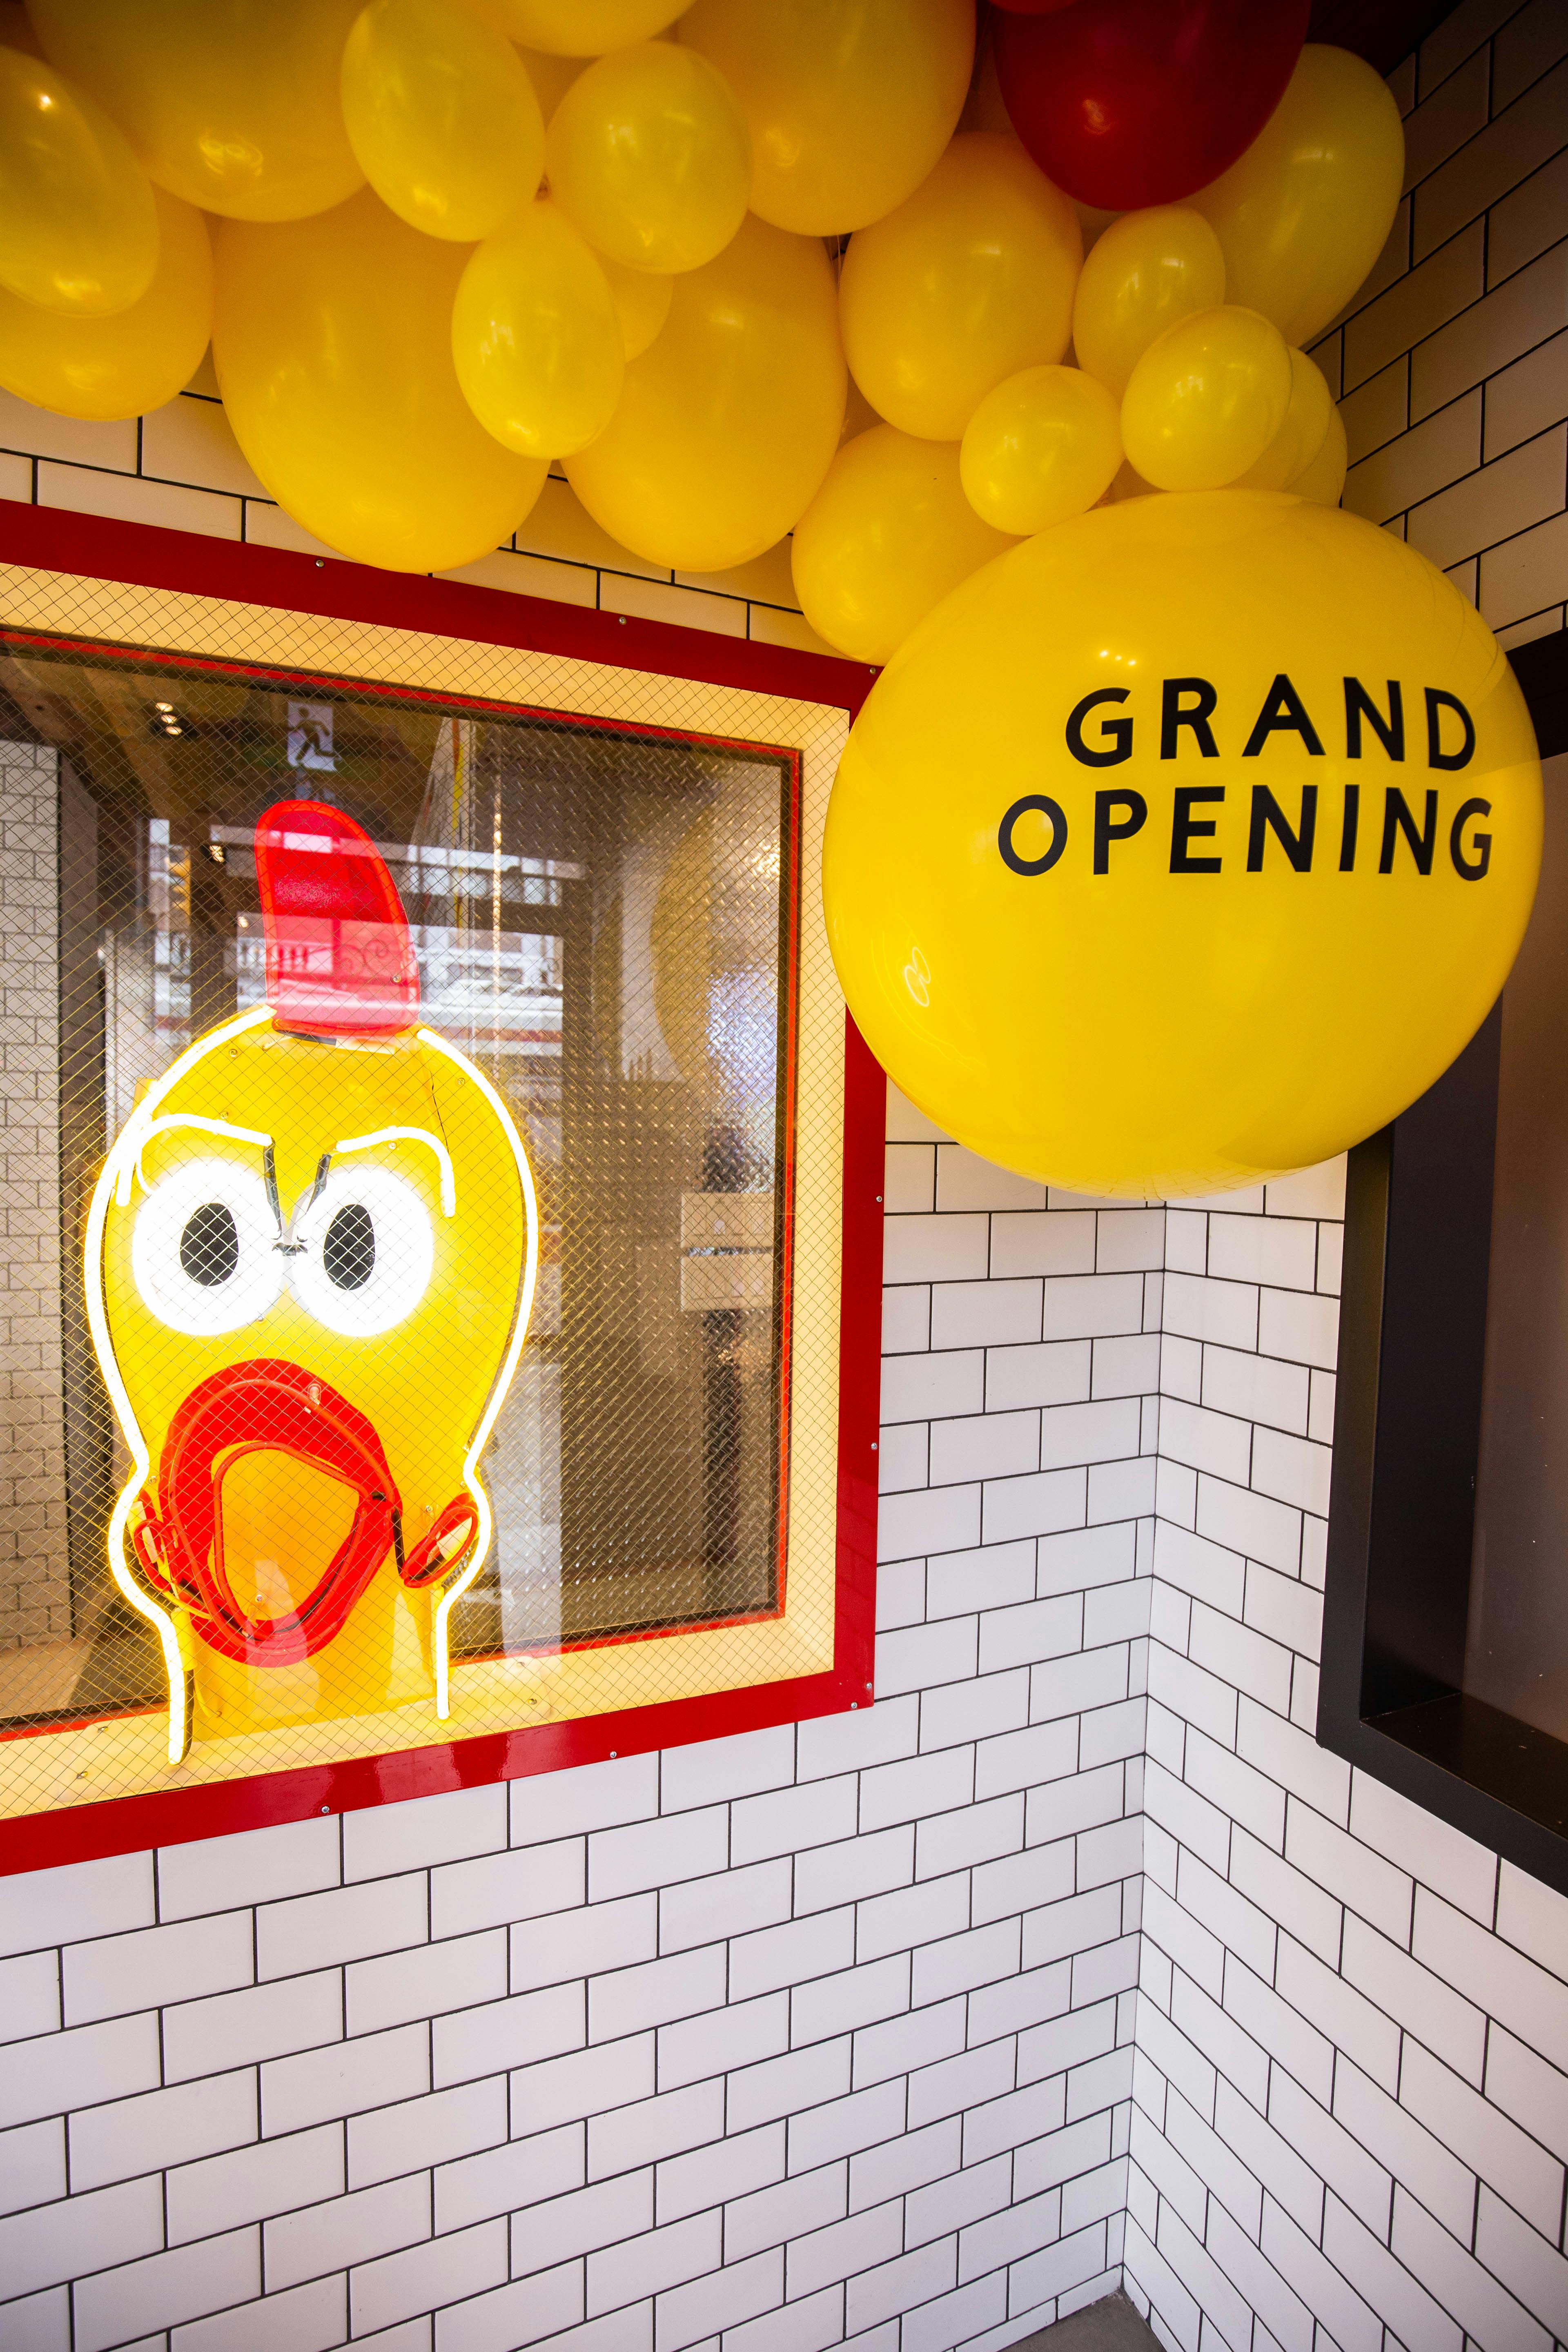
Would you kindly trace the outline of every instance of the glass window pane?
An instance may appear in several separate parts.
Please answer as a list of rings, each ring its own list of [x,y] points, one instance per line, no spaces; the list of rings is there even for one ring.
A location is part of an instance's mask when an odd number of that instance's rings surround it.
[[[1562,821],[1563,796],[1568,790],[1568,757],[1547,762],[1545,849],[1540,890],[1523,947],[1504,992],[1484,1388],[1466,1677],[1468,1693],[1568,1741],[1568,828]]]
[[[512,1111],[541,1192],[541,1278],[528,1344],[482,1465],[497,1534],[486,1569],[452,1612],[454,1657],[544,1649],[768,1615],[780,1607],[782,1381],[788,1143],[781,1078],[794,940],[794,761],[776,752],[239,670],[38,649],[15,641],[0,652],[0,738],[8,856],[33,861],[37,931],[0,944],[8,1062],[9,1505],[0,1532],[15,1580],[0,1617],[0,1723],[59,1722],[161,1703],[158,1644],[105,1573],[105,1524],[131,1465],[89,1344],[80,1301],[80,1237],[95,1173],[142,1090],[204,1032],[265,1000],[266,969],[252,835],[260,814],[279,799],[317,799],[347,811],[380,846],[410,921],[425,1022],[471,1058]],[[238,1504],[226,1542],[250,1541]]]

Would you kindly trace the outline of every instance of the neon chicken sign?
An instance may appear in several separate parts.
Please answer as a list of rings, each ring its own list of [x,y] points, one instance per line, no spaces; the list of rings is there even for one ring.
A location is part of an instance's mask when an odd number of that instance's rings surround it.
[[[293,801],[272,807],[256,828],[256,856],[267,942],[267,1002],[201,1036],[145,1094],[112,1144],[87,1218],[84,1274],[89,1327],[131,1462],[108,1525],[109,1566],[121,1595],[158,1633],[168,1678],[170,1760],[210,1740],[425,1701],[448,1716],[450,1612],[486,1560],[493,1517],[478,1466],[521,1357],[534,1291],[539,1227],[529,1158],[506,1105],[472,1061],[419,1022],[418,978],[401,899],[374,843],[338,809]]]

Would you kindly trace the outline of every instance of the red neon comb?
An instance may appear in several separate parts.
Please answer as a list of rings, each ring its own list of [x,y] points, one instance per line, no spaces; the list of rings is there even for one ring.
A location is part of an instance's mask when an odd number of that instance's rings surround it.
[[[342,812],[317,802],[288,801],[270,807],[255,828],[255,852],[265,929],[267,996],[279,1029],[321,1034],[384,1034],[410,1031],[420,1017],[417,970],[401,898],[383,857],[363,828]]]

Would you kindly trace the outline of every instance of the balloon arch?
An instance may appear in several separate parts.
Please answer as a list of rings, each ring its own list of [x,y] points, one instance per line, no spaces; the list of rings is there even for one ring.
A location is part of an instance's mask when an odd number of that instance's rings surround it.
[[[829,645],[880,664],[931,606],[990,556],[1100,502],[1245,481],[1337,499],[1344,449],[1328,386],[1305,351],[1371,268],[1392,221],[1404,164],[1398,110],[1372,68],[1342,50],[1303,46],[1307,0],[0,0],[0,384],[38,405],[86,419],[136,415],[175,396],[211,351],[228,419],[253,471],[298,523],[348,557],[417,572],[457,568],[512,536],[558,463],[595,522],[641,559],[675,570],[724,572],[787,539],[805,613]]]
[[[0,384],[75,417],[132,416],[177,395],[208,345],[237,444],[271,496],[317,539],[363,562],[433,572],[476,560],[521,526],[553,463],[609,538],[661,569],[721,575],[786,541],[804,614],[832,648],[887,670],[850,739],[828,824],[825,901],[845,992],[883,1063],[949,1130],[1014,1168],[1103,1192],[1203,1192],[1334,1151],[1401,1109],[1465,1043],[1501,985],[1528,915],[1540,856],[1541,781],[1526,716],[1493,641],[1448,582],[1386,536],[1338,514],[1347,446],[1331,386],[1308,349],[1363,287],[1393,226],[1405,166],[1399,111],[1373,69],[1344,49],[1305,44],[1309,0],[0,0]],[[1458,750],[1430,714],[1463,718]]]

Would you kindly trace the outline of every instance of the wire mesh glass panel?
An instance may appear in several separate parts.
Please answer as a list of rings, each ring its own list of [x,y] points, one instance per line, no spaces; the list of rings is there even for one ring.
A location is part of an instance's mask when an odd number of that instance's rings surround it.
[[[188,1741],[394,1707],[438,1687],[447,1667],[773,1617],[782,1601],[798,759],[793,751],[349,683],[11,637],[0,638],[0,803],[10,928],[0,944],[6,1096],[6,1484],[0,1497],[0,1725],[14,1731],[155,1711],[183,1676]],[[279,916],[258,863],[258,823],[283,856],[366,842],[417,990],[417,1027],[330,1016],[352,922]]]

